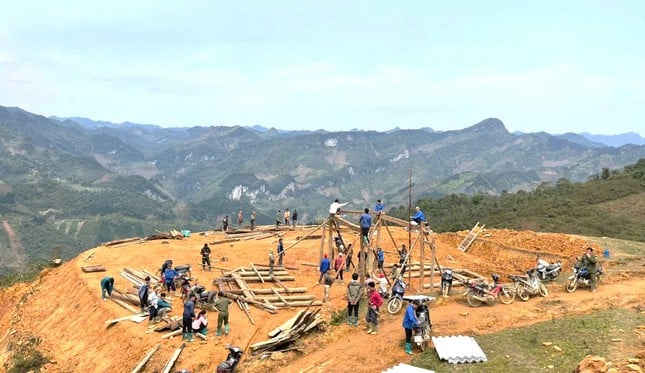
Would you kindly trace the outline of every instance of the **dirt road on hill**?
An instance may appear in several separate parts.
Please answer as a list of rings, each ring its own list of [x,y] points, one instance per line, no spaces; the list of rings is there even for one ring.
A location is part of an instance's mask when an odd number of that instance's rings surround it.
[[[130,371],[149,349],[161,342],[161,347],[145,371],[160,370],[172,353],[182,342],[177,338],[163,341],[157,333],[145,333],[146,323],[122,322],[107,330],[104,321],[126,315],[126,311],[114,303],[101,301],[99,282],[104,275],[115,276],[117,289],[131,285],[118,274],[123,267],[143,268],[154,273],[165,259],[172,258],[176,264],[191,263],[199,282],[211,289],[213,280],[221,275],[220,271],[202,272],[197,265],[200,261],[199,249],[206,242],[211,243],[212,259],[228,258],[213,265],[229,269],[267,262],[268,249],[275,249],[277,236],[217,244],[227,238],[222,232],[211,232],[206,237],[195,233],[182,240],[158,240],[92,249],[60,267],[44,272],[36,282],[0,290],[0,366],[11,358],[10,347],[33,338],[39,338],[37,348],[57,363],[44,365],[44,372]],[[588,313],[612,307],[645,307],[645,278],[637,272],[632,276],[618,261],[605,262],[608,274],[595,295],[583,288],[572,294],[564,292],[561,284],[550,285],[548,298],[533,298],[527,302],[472,308],[459,296],[461,288],[454,288],[452,297],[439,299],[431,305],[434,335],[479,335],[568,315]],[[403,352],[402,312],[393,316],[382,310],[380,336],[368,335],[363,331],[364,321],[357,329],[345,325],[329,326],[325,332],[315,333],[300,340],[304,354],[293,352],[263,360],[256,359],[242,365],[244,372],[314,372],[341,371],[376,372],[401,362],[408,362],[412,359]],[[486,230],[484,240],[476,240],[467,254],[455,249],[463,236],[455,233],[435,235],[437,258],[442,265],[472,270],[488,277],[494,271],[505,279],[508,274],[519,273],[535,264],[534,250],[550,253],[564,262],[564,276],[569,273],[573,260],[589,244],[581,237],[525,231]],[[207,342],[190,343],[181,355],[175,368],[189,369],[194,372],[212,372],[226,354],[224,346],[229,343],[244,347],[267,338],[267,332],[286,321],[298,310],[284,309],[273,315],[251,307],[256,326],[251,325],[243,313],[233,304],[230,314],[231,332],[229,336],[215,337],[211,326]],[[285,264],[298,269],[289,271],[296,279],[287,286],[307,287],[307,293],[321,299],[323,288],[315,285],[318,278],[317,268],[303,263],[318,263],[320,239],[302,241],[286,253]],[[345,308],[345,286],[336,283],[331,290],[331,301],[323,306],[321,312],[329,321],[334,312]],[[308,231],[281,231],[286,248]],[[82,273],[80,266],[104,264],[109,270],[104,273]],[[398,261],[391,243],[383,242],[386,264]],[[407,231],[391,228],[395,239],[401,243],[407,242]],[[181,302],[175,298],[172,315],[181,315]],[[426,250],[426,257],[421,259],[415,251],[411,260],[430,260],[430,250]],[[420,287],[417,279],[412,281],[409,293]],[[87,262],[82,262],[91,250],[95,253]],[[633,263],[634,269],[642,266],[642,259]],[[217,314],[209,312],[211,323],[215,322]],[[354,233],[343,233],[349,240]],[[512,251],[518,247],[529,252]]]

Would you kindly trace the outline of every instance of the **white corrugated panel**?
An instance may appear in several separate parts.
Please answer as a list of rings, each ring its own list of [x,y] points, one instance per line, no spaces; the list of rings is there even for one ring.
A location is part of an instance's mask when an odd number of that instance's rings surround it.
[[[483,362],[487,361],[487,357],[473,337],[461,336],[450,336],[446,337],[432,337],[433,343],[440,359],[445,360],[452,364],[465,363]]]
[[[434,371],[428,370],[423,368],[417,367],[403,363],[394,366],[388,369],[381,372],[382,373],[434,373]]]

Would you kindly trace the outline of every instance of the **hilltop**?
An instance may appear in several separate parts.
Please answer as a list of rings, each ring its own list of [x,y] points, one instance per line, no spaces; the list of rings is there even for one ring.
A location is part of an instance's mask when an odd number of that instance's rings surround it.
[[[173,258],[176,264],[191,263],[198,280],[210,289],[212,280],[220,275],[219,268],[233,268],[266,262],[268,249],[275,247],[277,236],[211,244],[214,260],[226,257],[227,261],[215,263],[218,270],[204,273],[198,268],[200,247],[206,242],[217,243],[233,236],[207,230],[201,235],[195,232],[181,240],[158,240],[89,249],[60,267],[43,271],[34,282],[17,284],[0,291],[0,365],[14,362],[13,353],[25,345],[53,362],[44,365],[44,372],[130,371],[149,349],[160,343],[162,347],[144,371],[150,372],[161,368],[181,342],[178,338],[163,341],[158,333],[147,334],[145,323],[122,322],[106,330],[104,321],[128,314],[113,302],[101,302],[99,282],[105,274],[115,276],[117,289],[127,287],[129,283],[118,274],[123,267],[139,268],[154,272],[166,258]],[[608,274],[595,295],[582,289],[572,294],[563,293],[561,283],[549,285],[550,297],[532,299],[526,303],[518,301],[508,306],[498,304],[491,307],[470,308],[461,300],[459,288],[454,289],[452,298],[437,300],[431,307],[434,335],[481,335],[562,317],[618,307],[632,309],[645,306],[645,282],[642,275],[643,256],[641,251],[637,256],[613,252],[614,258],[604,262]],[[390,316],[383,310],[380,336],[366,335],[361,327],[354,329],[337,320],[346,305],[343,285],[332,285],[332,301],[322,306],[322,313],[327,322],[327,331],[312,333],[299,342],[302,353],[288,352],[267,360],[250,359],[246,354],[242,372],[287,371],[328,371],[341,364],[344,371],[378,371],[400,362],[410,362],[411,358],[402,349],[401,314]],[[568,274],[574,258],[589,244],[601,252],[604,247],[582,237],[529,231],[486,230],[466,254],[456,249],[465,232],[434,234],[437,259],[441,265],[472,270],[487,276],[496,271],[506,280],[507,275],[521,272],[535,264],[535,252],[564,262],[563,278]],[[232,343],[245,348],[251,343],[268,339],[266,333],[291,317],[297,310],[282,309],[275,316],[251,307],[256,326],[251,325],[243,312],[231,305],[231,334],[227,337],[215,337],[211,325],[207,342],[194,342],[185,349],[175,367],[190,369],[194,372],[212,372],[225,355],[224,345]],[[288,285],[304,287],[319,300],[322,295],[322,286],[316,286],[320,239],[302,240],[287,252],[285,263],[296,280]],[[301,227],[296,230],[281,231],[287,248],[312,227]],[[397,260],[392,240],[382,238],[381,244],[386,252],[386,264]],[[408,233],[402,228],[390,228],[396,244],[407,243]],[[82,273],[81,266],[99,264],[107,266],[106,273]],[[637,351],[626,341],[616,360],[634,356]],[[421,287],[413,278],[408,294]],[[349,242],[354,242],[355,234],[342,232]],[[209,312],[211,323],[216,320],[216,314]],[[180,300],[174,299],[174,307],[180,307]],[[427,249],[424,261],[431,260]],[[416,251],[411,260],[419,261]],[[582,349],[576,353],[583,355],[587,353]],[[361,326],[364,312],[361,308]]]

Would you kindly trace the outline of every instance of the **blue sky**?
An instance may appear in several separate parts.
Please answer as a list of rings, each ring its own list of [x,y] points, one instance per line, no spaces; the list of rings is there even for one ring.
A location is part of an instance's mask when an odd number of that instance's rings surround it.
[[[499,117],[510,131],[585,132],[608,134],[632,131],[645,135],[645,1],[401,1],[201,1],[181,2],[163,1],[97,2],[60,0],[55,2],[33,1],[4,2],[0,16],[0,106],[15,106],[44,115],[80,116],[116,122],[129,121],[167,126],[260,125],[285,129],[324,129],[328,130],[414,128],[429,126],[437,130],[461,129],[489,117]]]

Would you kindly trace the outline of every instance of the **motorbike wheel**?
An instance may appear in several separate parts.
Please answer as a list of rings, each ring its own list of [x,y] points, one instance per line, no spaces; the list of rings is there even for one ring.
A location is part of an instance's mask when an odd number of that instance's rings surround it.
[[[539,288],[539,295],[543,297],[546,297],[548,294],[548,290],[545,284],[540,283]]]
[[[508,305],[509,304],[513,303],[516,294],[515,293],[512,289],[505,287],[503,287],[498,295],[499,300],[504,304]]]
[[[482,305],[482,302],[476,299],[475,300],[475,296],[474,292],[470,291],[472,292],[468,292],[467,296],[466,296],[468,304],[473,307],[478,307]]]
[[[524,286],[518,286],[516,292],[518,297],[523,301],[528,301],[530,297],[529,293],[526,290]]]
[[[565,290],[570,293],[574,292],[577,289],[578,283],[576,278],[570,280],[569,279],[565,285]]]
[[[388,313],[392,314],[393,315],[397,313],[401,310],[402,306],[402,301],[401,299],[397,297],[393,297],[388,301],[387,308]]]

